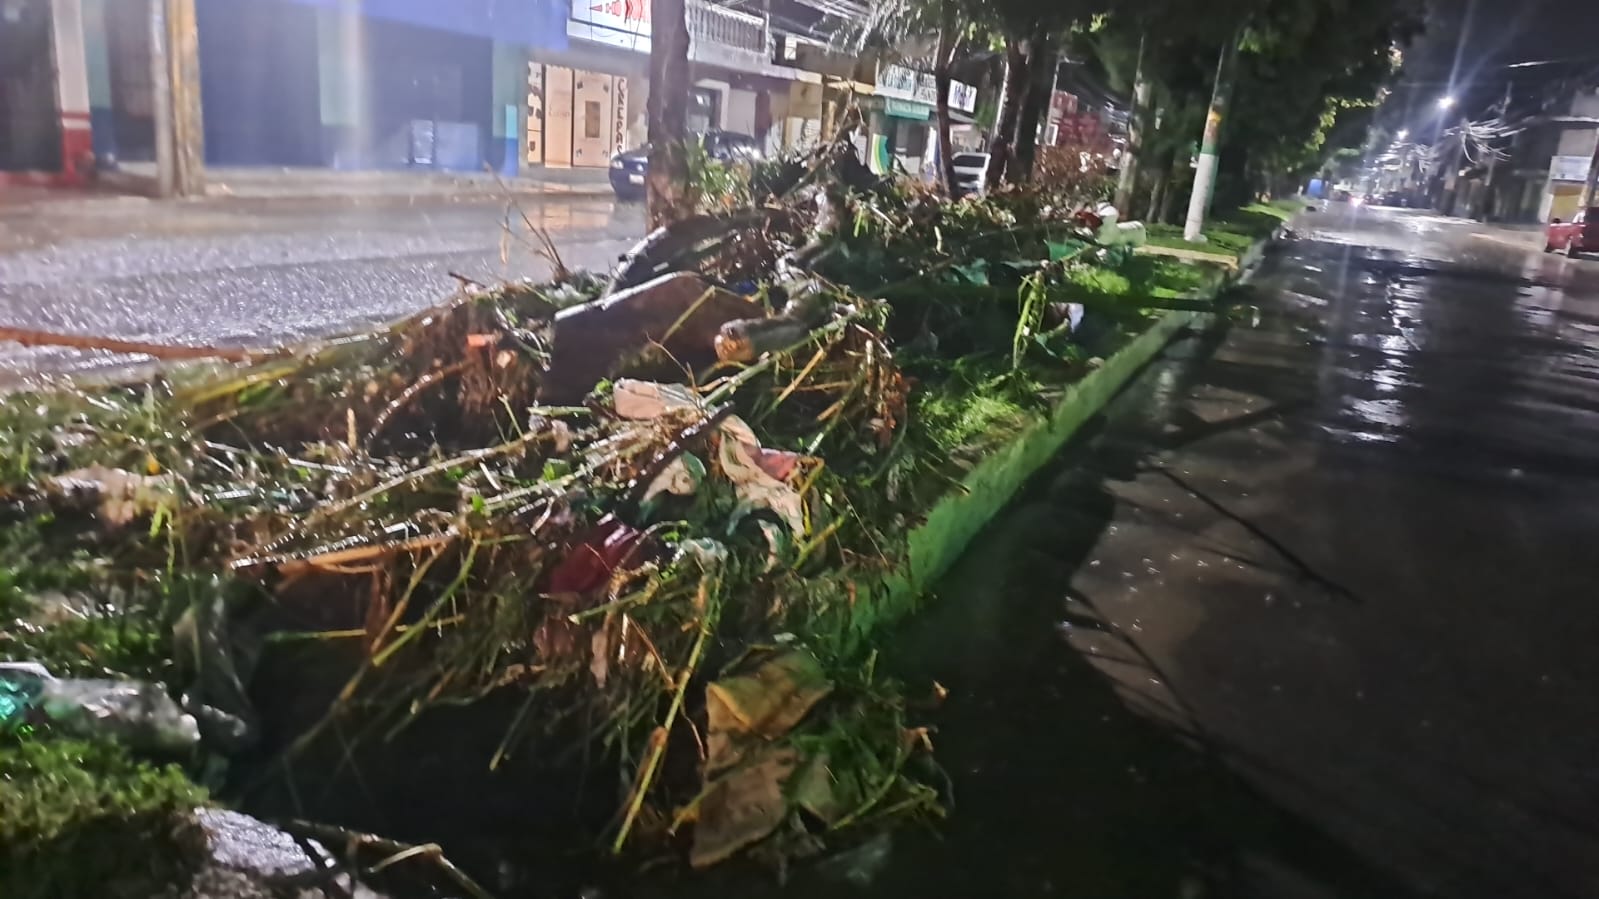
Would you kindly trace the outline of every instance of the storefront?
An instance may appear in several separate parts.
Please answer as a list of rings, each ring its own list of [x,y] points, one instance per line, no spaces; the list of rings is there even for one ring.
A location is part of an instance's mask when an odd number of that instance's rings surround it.
[[[895,65],[881,65],[878,70],[872,101],[867,107],[872,112],[869,121],[870,142],[869,163],[880,174],[902,171],[911,175],[920,175],[934,164],[937,151],[933,130],[936,116],[937,88],[934,76]],[[963,82],[951,81],[949,93],[951,116],[963,125],[968,123],[976,103],[976,88]]]
[[[91,122],[80,0],[3,0],[0,4],[0,186],[14,181],[71,184],[83,183],[92,165]]]
[[[565,26],[568,47],[536,51],[527,66],[526,123],[522,144],[523,161],[530,166],[603,168],[615,153],[644,142],[649,43],[649,3],[638,0],[573,0]]]
[[[566,26],[568,49],[535,51],[527,73],[527,128],[523,147],[527,164],[557,167],[602,167],[616,153],[646,143],[647,67],[651,40],[648,0],[574,0]],[[718,129],[750,135],[771,151],[803,139],[805,116],[819,116],[819,97],[801,94],[797,104],[792,86],[807,79],[818,86],[821,78],[772,63],[764,22],[760,17],[690,0],[686,12],[690,35],[689,130],[696,132]]]
[[[404,168],[481,171],[487,166],[514,174],[523,127],[523,87],[529,48],[566,45],[564,6],[489,0],[196,0],[206,162],[213,165],[322,166],[345,169]],[[148,0],[84,0],[102,8],[92,50],[105,84],[96,94],[96,116],[113,124],[106,150],[127,158],[149,158],[149,92]]]

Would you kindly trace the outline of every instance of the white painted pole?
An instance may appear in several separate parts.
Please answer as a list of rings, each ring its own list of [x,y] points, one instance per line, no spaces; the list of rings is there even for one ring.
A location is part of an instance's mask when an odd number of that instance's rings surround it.
[[[1184,239],[1190,241],[1199,240],[1210,205],[1218,162],[1220,133],[1231,88],[1232,73],[1238,49],[1239,35],[1235,34],[1223,48],[1218,63],[1212,99],[1207,117],[1184,230]]]

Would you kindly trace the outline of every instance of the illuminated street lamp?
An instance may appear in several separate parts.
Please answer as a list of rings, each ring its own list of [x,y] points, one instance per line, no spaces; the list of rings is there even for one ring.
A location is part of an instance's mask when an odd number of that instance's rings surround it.
[[[1446,95],[1438,98],[1437,105],[1440,110],[1449,110],[1456,104],[1456,98],[1451,95]]]
[[[1397,133],[1396,137],[1400,141],[1405,141],[1408,137],[1409,133],[1408,129],[1400,129]]]

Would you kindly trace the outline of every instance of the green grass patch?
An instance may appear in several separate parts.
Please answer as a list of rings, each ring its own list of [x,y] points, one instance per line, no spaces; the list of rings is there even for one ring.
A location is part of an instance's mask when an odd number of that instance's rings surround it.
[[[156,766],[137,760],[112,743],[6,738],[0,745],[0,895],[12,899],[62,899],[147,896],[176,881],[197,862],[204,847],[202,832],[190,813],[207,798],[176,766]]]
[[[1147,226],[1148,243],[1153,246],[1213,253],[1241,258],[1255,242],[1268,238],[1279,228],[1304,208],[1304,203],[1295,197],[1266,203],[1256,203],[1215,218],[1208,222],[1201,232],[1203,240],[1192,242],[1183,239],[1184,227],[1153,222]]]
[[[921,425],[934,448],[951,454],[1003,441],[1025,429],[1036,418],[1003,388],[992,386],[985,391],[981,385],[950,385],[923,392],[916,405]]]

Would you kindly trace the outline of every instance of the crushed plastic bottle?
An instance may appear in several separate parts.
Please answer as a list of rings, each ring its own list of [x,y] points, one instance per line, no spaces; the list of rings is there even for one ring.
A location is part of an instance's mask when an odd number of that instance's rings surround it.
[[[0,728],[12,729],[34,723],[48,724],[52,730],[69,736],[109,738],[137,751],[166,754],[183,753],[193,749],[199,740],[198,724],[158,685],[137,681],[55,678],[43,667],[34,663],[0,663]]]
[[[26,723],[28,712],[36,705],[45,682],[51,678],[47,670],[36,663],[0,663],[0,733],[9,731]]]

